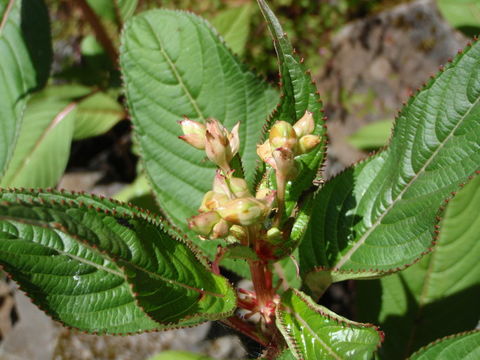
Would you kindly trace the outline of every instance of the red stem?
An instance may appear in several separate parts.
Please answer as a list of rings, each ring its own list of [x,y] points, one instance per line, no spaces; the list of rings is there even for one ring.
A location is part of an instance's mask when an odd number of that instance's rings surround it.
[[[249,337],[263,346],[268,347],[269,342],[262,334],[258,333],[257,329],[251,324],[244,321],[236,316],[233,316],[228,318],[220,321],[237,330],[243,334]]]
[[[86,1],[87,0],[76,0],[75,2],[81,10],[85,18],[93,29],[96,38],[100,43],[107,53],[115,67],[118,65],[118,54],[115,47],[108,34],[96,13],[92,9]]]

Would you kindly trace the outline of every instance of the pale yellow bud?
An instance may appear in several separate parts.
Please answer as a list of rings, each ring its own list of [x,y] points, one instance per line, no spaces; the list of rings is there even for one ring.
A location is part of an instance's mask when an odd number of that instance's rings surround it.
[[[282,242],[282,233],[277,227],[273,227],[267,231],[267,239],[269,243],[274,244],[278,244]]]
[[[245,228],[239,225],[232,225],[229,230],[229,234],[239,241],[241,242],[247,239],[247,233],[245,229]]]
[[[206,137],[206,128],[204,124],[186,118],[179,122],[182,128],[184,135],[178,137],[189,144],[194,147],[201,150],[205,149]]]
[[[229,232],[230,224],[226,221],[222,219],[219,222],[213,226],[212,232],[211,239],[224,238],[228,236]]]
[[[196,216],[191,217],[188,221],[188,226],[195,232],[200,235],[204,236],[208,236],[211,232],[213,228],[221,219],[219,215],[213,211],[209,211],[211,212],[206,212]]]
[[[263,144],[259,145],[257,145],[257,153],[260,158],[266,163],[273,167],[275,166],[275,163],[272,156],[272,151],[269,140],[266,140]]]
[[[213,191],[224,194],[232,198],[235,197],[246,197],[251,196],[249,191],[248,186],[245,180],[241,178],[233,177],[229,174],[227,178],[218,170],[214,179],[213,187]]]
[[[305,135],[299,139],[299,152],[302,154],[307,153],[314,149],[320,142],[320,137],[316,135],[308,134],[310,135]]]
[[[291,124],[285,121],[277,121],[272,127],[270,131],[269,138],[270,145],[272,150],[283,147],[295,151],[297,143],[297,138],[296,133]]]
[[[252,197],[247,198],[240,198],[232,200],[217,209],[218,212],[223,219],[233,224],[248,226],[262,221],[268,213],[268,208],[260,201]]]
[[[294,129],[298,138],[300,138],[305,135],[310,134],[314,131],[315,125],[312,112],[306,111],[302,118],[299,119],[293,126]]]
[[[199,209],[199,212],[207,212],[216,210],[218,207],[229,201],[229,197],[227,195],[219,193],[212,191],[210,191],[205,194],[203,198],[202,203]]]

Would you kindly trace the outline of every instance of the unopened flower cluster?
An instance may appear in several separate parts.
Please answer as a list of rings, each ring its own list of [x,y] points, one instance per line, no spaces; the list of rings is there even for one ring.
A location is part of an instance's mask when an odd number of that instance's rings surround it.
[[[249,190],[245,179],[233,176],[234,172],[229,165],[231,161],[239,151],[239,124],[237,123],[230,133],[218,120],[210,119],[204,124],[186,118],[180,122],[184,135],[179,137],[197,149],[204,150],[208,159],[219,167],[214,178],[212,190],[206,193],[198,210],[200,214],[189,218],[189,227],[202,237],[212,239],[232,237],[241,241],[246,237],[245,228],[263,222],[270,213],[272,209],[283,196],[278,196],[277,191],[261,188],[254,196]],[[286,181],[295,177],[296,170],[295,157],[310,151],[320,142],[320,138],[312,134],[315,126],[311,112],[306,112],[304,116],[293,126],[284,121],[279,121],[274,124],[266,141],[257,147],[257,152],[261,159],[273,168],[277,174],[277,183],[280,178]]]

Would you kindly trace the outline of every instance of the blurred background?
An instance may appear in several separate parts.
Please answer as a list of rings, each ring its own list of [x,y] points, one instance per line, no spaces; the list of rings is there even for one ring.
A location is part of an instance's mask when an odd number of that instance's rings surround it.
[[[325,176],[333,176],[345,167],[382,148],[388,141],[393,121],[403,102],[476,34],[480,33],[480,0],[459,1],[455,0],[270,0],[270,4],[283,25],[297,51],[304,59],[320,91],[328,119],[330,145]],[[54,58],[49,86],[29,103],[32,112],[45,105],[43,99],[69,95],[73,98],[86,97],[80,108],[74,135],[66,145],[66,154],[57,176],[46,183],[29,183],[32,179],[20,176],[8,185],[36,187],[56,186],[64,189],[93,192],[131,202],[156,210],[146,182],[141,176],[141,165],[131,138],[131,127],[123,103],[121,80],[116,62],[116,51],[123,22],[135,13],[159,7],[191,11],[208,19],[217,29],[228,45],[244,62],[274,85],[278,82],[278,72],[274,48],[262,17],[253,0],[169,0],[139,0],[132,6],[119,10],[112,5],[112,0],[86,0],[101,24],[94,24],[80,4],[86,1],[61,0],[45,0],[50,14]],[[147,359],[158,352],[174,349],[189,350],[219,359],[243,359],[257,357],[261,350],[219,324],[207,324],[191,329],[123,337],[100,337],[77,333],[54,323],[40,311],[1,274],[0,289],[0,359]],[[338,313],[355,319],[354,282],[333,285],[321,302]],[[99,25],[110,40],[110,47],[98,39]]]

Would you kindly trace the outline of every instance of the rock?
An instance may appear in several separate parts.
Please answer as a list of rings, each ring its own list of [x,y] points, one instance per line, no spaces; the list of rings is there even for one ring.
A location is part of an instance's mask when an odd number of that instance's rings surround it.
[[[362,158],[365,154],[351,147],[346,141],[346,137],[356,131],[365,124],[378,120],[393,119],[403,102],[432,75],[438,71],[438,67],[445,63],[466,45],[467,40],[464,36],[452,29],[441,16],[434,0],[419,0],[398,6],[374,16],[355,22],[344,27],[333,39],[332,57],[316,80],[325,101],[331,144],[329,151],[330,160],[338,159],[343,165],[327,169],[329,174],[336,173],[343,167]]]
[[[52,320],[34,305],[30,302],[32,301],[21,292],[16,290],[15,297],[16,306],[19,316],[19,320],[14,326],[12,331],[8,332],[0,348],[0,360],[21,360],[25,359],[34,360],[51,360],[54,351],[59,330]]]

